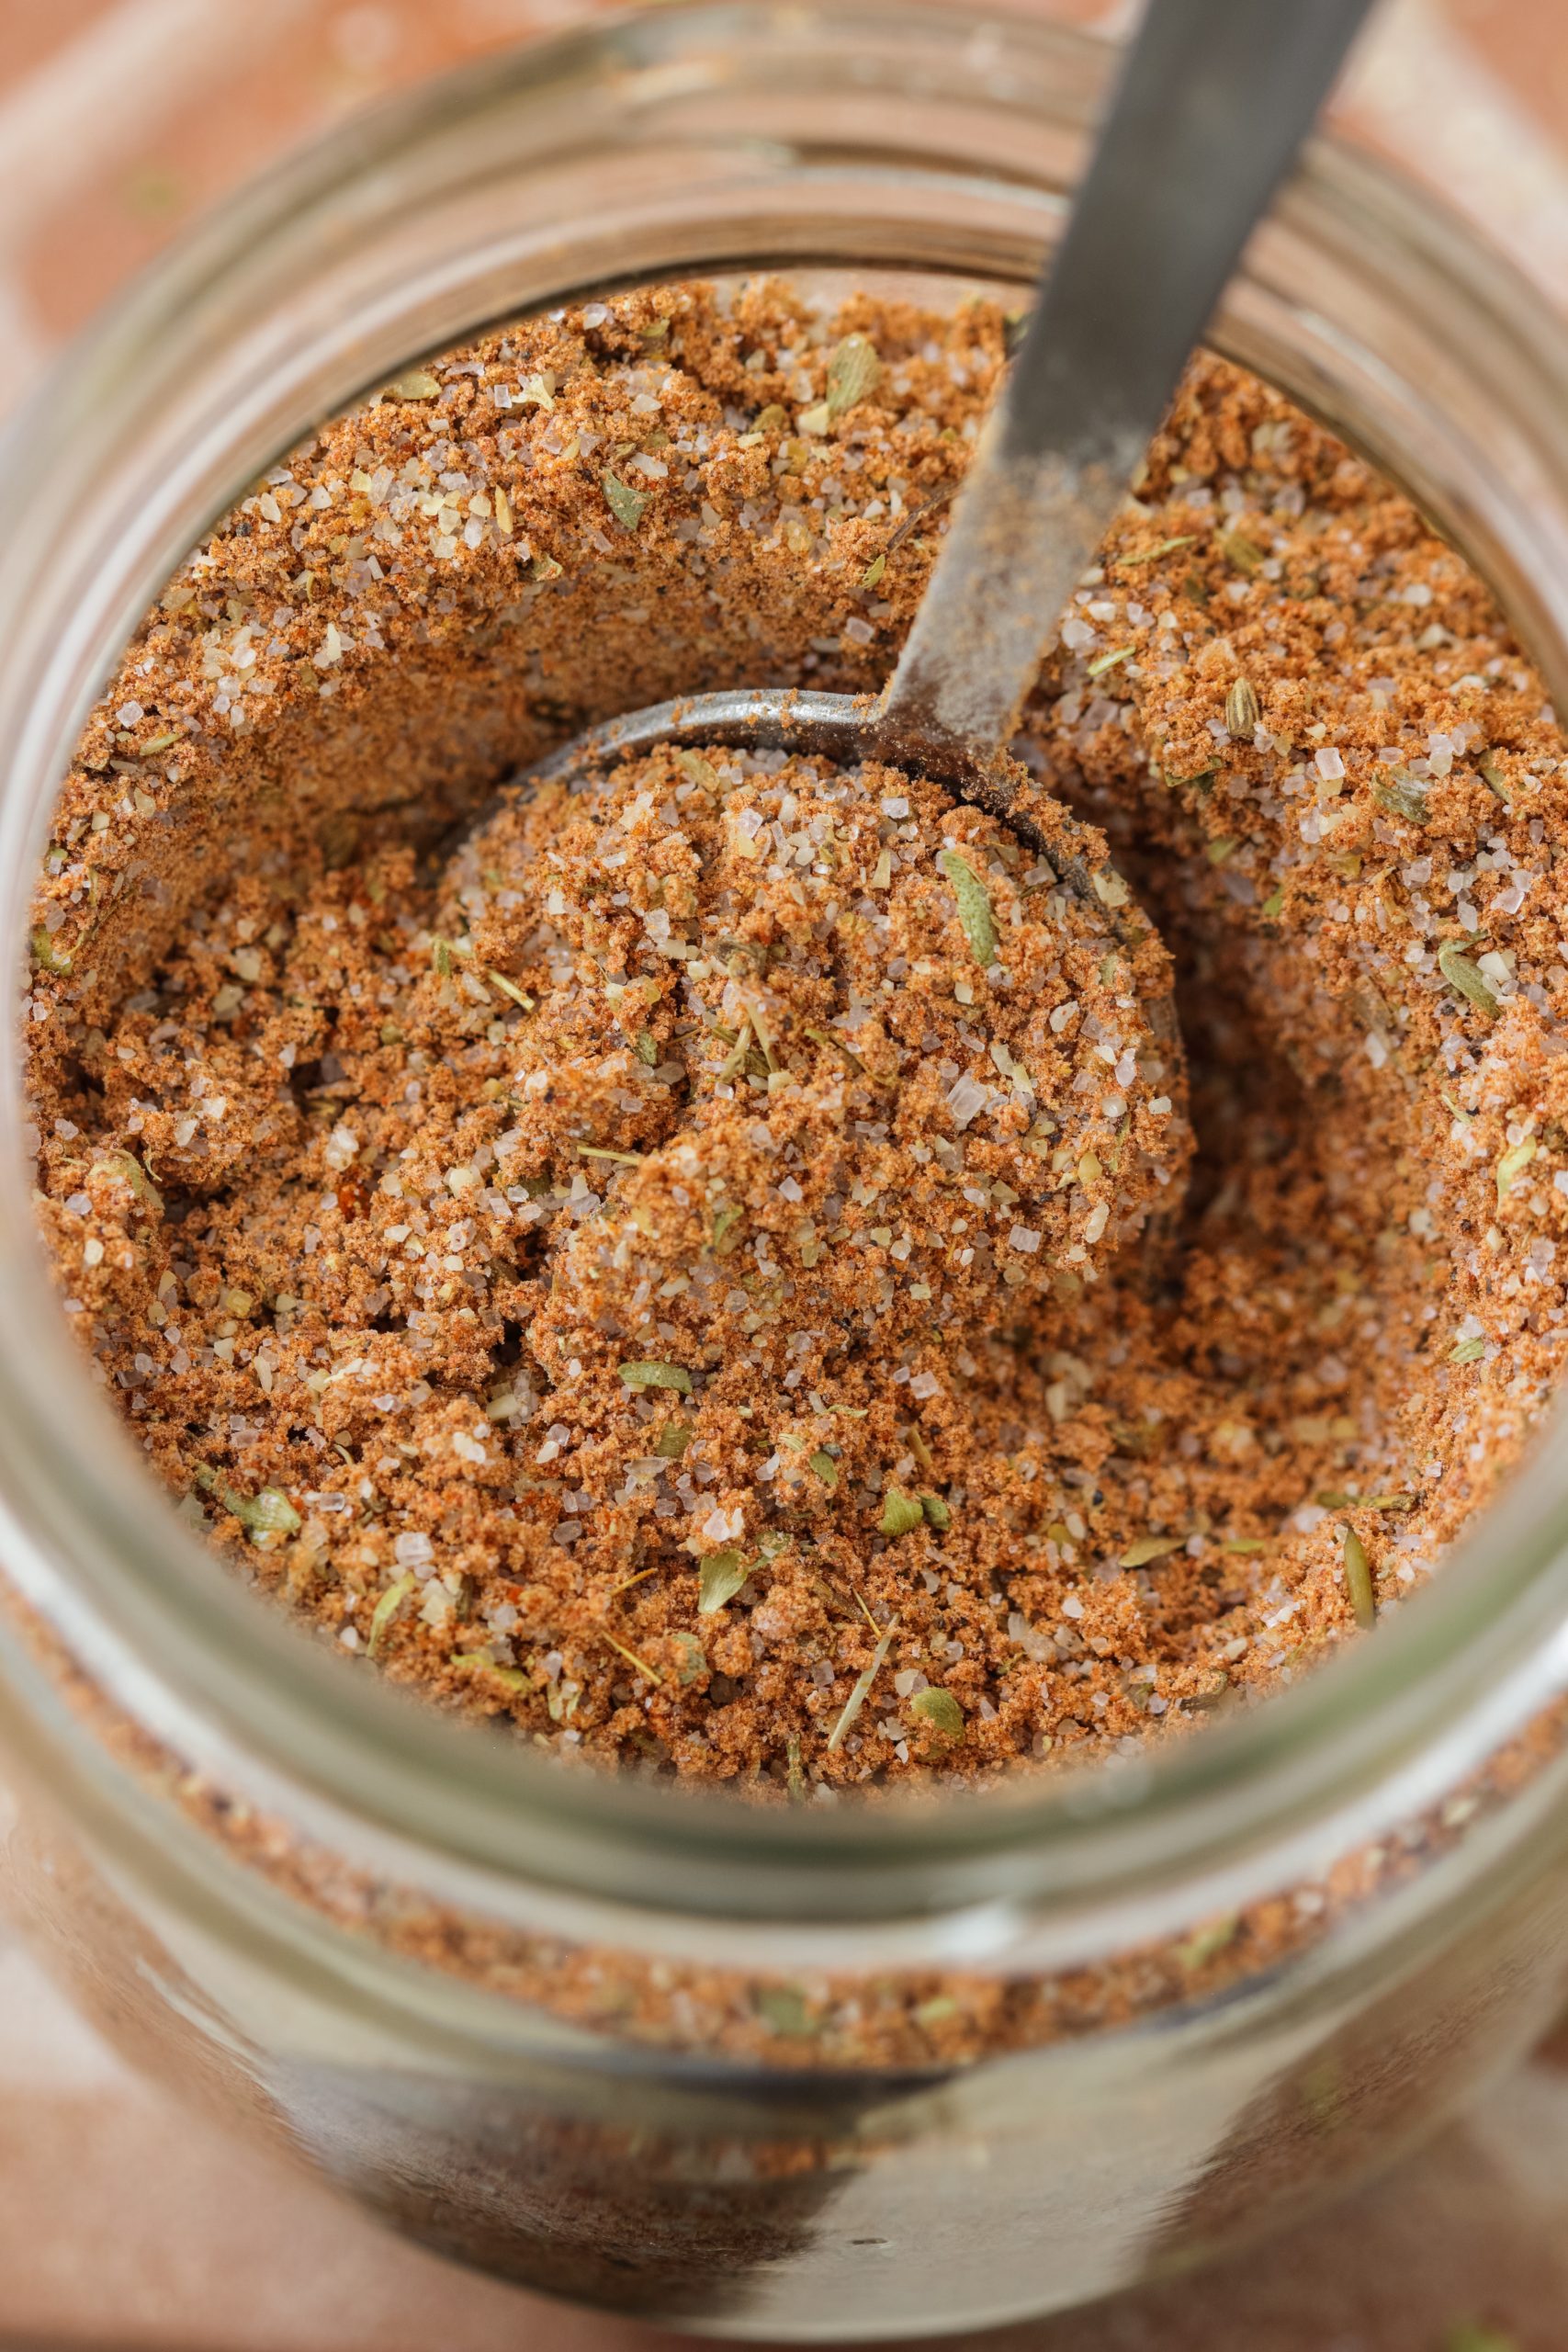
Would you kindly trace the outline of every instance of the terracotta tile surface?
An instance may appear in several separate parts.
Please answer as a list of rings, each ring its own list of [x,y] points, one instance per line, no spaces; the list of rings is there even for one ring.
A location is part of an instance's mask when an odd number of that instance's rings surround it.
[[[545,2345],[554,2352],[620,2352],[676,2340],[547,2305],[415,2252],[274,2156],[226,2138],[126,2072],[15,1948],[0,1949],[0,2345],[189,2346],[206,2352],[488,2352]],[[373,94],[484,50],[592,16],[596,0],[0,0],[0,409],[19,396],[62,338],[195,210],[281,149]],[[1555,2352],[1568,2339],[1568,2052],[1547,2051],[1393,2177],[1334,2214],[1201,2277],[990,2342],[1036,2352],[1443,2352],[1466,2321],[1507,2330],[1519,2352]],[[1568,8],[1563,0],[1389,0],[1340,105],[1358,130],[1473,214],[1561,300],[1568,294]],[[1060,12],[1115,30],[1136,12],[1081,0]]]

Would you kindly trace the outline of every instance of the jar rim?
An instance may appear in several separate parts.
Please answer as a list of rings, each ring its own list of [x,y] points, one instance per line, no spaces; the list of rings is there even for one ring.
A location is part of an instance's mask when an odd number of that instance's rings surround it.
[[[886,1918],[999,1901],[1071,1910],[1268,1860],[1377,1828],[1451,1783],[1550,1697],[1568,1674],[1568,1459],[1560,1416],[1428,1585],[1380,1630],[1255,1708],[1166,1747],[970,1792],[921,1793],[798,1811],[559,1767],[439,1716],[331,1658],[224,1575],[172,1511],[95,1390],[46,1278],[31,1219],[18,1044],[8,1027],[0,1091],[0,1545],[18,1590],[131,1713],[192,1758],[247,1762],[322,1809],[488,1874],[639,1904],[769,1918]],[[164,384],[182,349],[198,370],[217,311],[234,326],[233,288],[342,237],[342,224],[415,154],[444,172],[474,127],[525,135],[570,93],[599,127],[634,124],[638,139],[727,52],[759,62],[816,24],[825,58],[886,50],[890,82],[942,68],[965,95],[1010,61],[1022,91],[1055,90],[1077,135],[1088,125],[1113,53],[1064,27],[892,0],[778,12],[758,0],[620,18],[477,62],[336,129],[210,214],[83,336],[6,438],[0,488],[13,527],[0,556],[0,739],[12,744],[0,823],[11,939],[19,944],[41,822],[86,706],[118,649],[83,568],[124,518],[110,503],[65,563],[56,541],[128,464],[119,401],[129,368]],[[1330,137],[1314,142],[1282,204],[1300,233],[1380,238],[1391,259],[1427,273],[1490,322],[1493,364],[1519,377],[1544,412],[1568,383],[1568,335],[1509,263],[1402,176]],[[154,527],[140,526],[142,608],[192,541],[190,484],[175,481]],[[1568,670],[1568,536],[1526,628],[1553,678]],[[389,315],[367,330],[331,405],[386,371],[399,325]],[[230,495],[251,475],[261,411],[236,416]]]

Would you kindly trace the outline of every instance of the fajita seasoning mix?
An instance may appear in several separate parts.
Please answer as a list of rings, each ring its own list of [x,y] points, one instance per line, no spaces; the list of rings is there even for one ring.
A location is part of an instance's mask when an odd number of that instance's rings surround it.
[[[1139,487],[1065,619],[1018,747],[1033,846],[919,777],[794,755],[658,751],[567,791],[506,780],[588,720],[684,690],[773,683],[872,688],[889,673],[1004,359],[1003,316],[853,299],[836,313],[777,285],[660,288],[517,326],[412,372],[273,469],[189,560],[142,628],[85,733],[39,888],[28,1016],[42,1221],[67,1315],[178,1510],[344,1657],[549,1748],[804,1802],[911,1779],[974,1779],[1162,1737],[1289,1679],[1410,1592],[1518,1456],[1560,1373],[1568,1190],[1564,839],[1568,746],[1482,584],[1403,497],[1274,392],[1218,360],[1195,362]]]

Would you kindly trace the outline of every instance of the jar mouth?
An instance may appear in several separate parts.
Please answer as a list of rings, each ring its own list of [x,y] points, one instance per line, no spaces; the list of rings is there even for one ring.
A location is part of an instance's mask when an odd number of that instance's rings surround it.
[[[2,456],[10,536],[0,556],[0,738],[11,746],[0,817],[10,954],[19,962],[43,824],[88,703],[132,627],[207,523],[301,430],[412,357],[509,313],[649,277],[804,262],[1031,281],[1111,68],[1104,45],[1053,27],[857,0],[849,9],[671,8],[485,62],[369,115],[278,168],[201,224],[93,329],[10,433]],[[1265,1871],[1275,1880],[1430,1803],[1551,1697],[1568,1674],[1568,1477],[1561,1411],[1433,1581],[1377,1633],[1231,1723],[1146,1752],[965,1793],[917,1793],[799,1812],[558,1766],[445,1720],[332,1659],[215,1566],[151,1480],[67,1334],[32,1226],[20,1052],[6,1023],[0,1084],[0,1540],[15,1586],[113,1697],[177,1753],[492,1879],[754,1919],[887,1919],[1003,1902],[1061,1914],[1210,1882],[1233,1895]],[[1508,266],[1397,177],[1328,140],[1315,145],[1228,298],[1215,342],[1319,412],[1407,487],[1472,557],[1559,692],[1568,692],[1568,474],[1554,448],[1568,339]],[[593,183],[603,153],[636,156],[638,205]]]

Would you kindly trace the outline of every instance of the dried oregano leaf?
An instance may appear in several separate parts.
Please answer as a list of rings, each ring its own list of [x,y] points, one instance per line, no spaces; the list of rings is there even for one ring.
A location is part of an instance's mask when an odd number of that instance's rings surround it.
[[[909,1713],[926,1722],[947,1737],[962,1738],[966,1722],[960,1704],[951,1692],[940,1687],[931,1686],[916,1694],[908,1702]]]
[[[825,1450],[819,1449],[809,1455],[809,1465],[823,1484],[831,1491],[837,1487],[840,1475],[838,1463],[833,1456]]]
[[[677,1419],[671,1419],[661,1430],[653,1448],[654,1454],[660,1459],[678,1460],[682,1458],[693,1434],[692,1428]]]
[[[1477,1362],[1483,1356],[1486,1343],[1483,1336],[1474,1336],[1457,1340],[1450,1351],[1450,1362],[1459,1364],[1463,1364]]]
[[[804,2037],[814,2033],[818,2029],[800,1989],[790,1984],[754,1986],[751,1997],[755,2012],[774,2033],[788,2037]]]
[[[126,1182],[137,1197],[162,1215],[164,1205],[162,1193],[135,1155],[123,1148],[109,1152],[105,1164]]]
[[[724,797],[725,787],[717,770],[708,759],[696,751],[682,748],[675,752],[677,763],[686,777],[714,797]]]
[[[750,1571],[750,1565],[737,1549],[725,1549],[707,1555],[699,1563],[699,1589],[698,1610],[700,1615],[713,1614],[722,1608],[741,1589]]]
[[[1382,807],[1413,823],[1424,824],[1427,820],[1428,808],[1426,792],[1416,781],[1397,770],[1374,786],[1374,797]]]
[[[952,1510],[944,1498],[931,1493],[922,1492],[919,1498],[927,1522],[940,1532],[946,1532],[952,1525]]]
[[[515,1691],[526,1691],[534,1687],[529,1676],[517,1668],[502,1666],[483,1652],[451,1653],[448,1662],[453,1668],[468,1671]]]
[[[404,1599],[415,1589],[417,1579],[410,1574],[399,1577],[379,1598],[372,1612],[368,1630],[367,1651],[372,1657],[376,1654],[382,1637]]]
[[[1224,1950],[1235,1939],[1240,1926],[1239,1915],[1229,1914],[1212,1920],[1198,1929],[1176,1949],[1176,1956],[1182,1968],[1190,1973],[1200,1968]]]
[[[976,962],[985,969],[994,963],[999,937],[988,893],[976,872],[958,853],[949,850],[940,854],[937,863],[953,888],[960,921]]]
[[[1222,554],[1234,568],[1247,573],[1255,572],[1266,560],[1263,551],[1242,533],[1233,532],[1221,537],[1218,543]]]
[[[1502,1155],[1496,1163],[1495,1175],[1497,1197],[1499,1204],[1506,1198],[1513,1186],[1538,1154],[1539,1146],[1535,1138],[1527,1138]]]
[[[1374,1586],[1370,1557],[1363,1544],[1352,1528],[1344,1528],[1343,1570],[1346,1585],[1357,1623],[1364,1629],[1370,1629],[1375,1624],[1377,1612]]]
[[[891,1538],[897,1538],[925,1524],[925,1510],[920,1500],[895,1485],[887,1488],[881,1515],[877,1523],[879,1532]]]
[[[1438,945],[1437,961],[1442,976],[1452,988],[1489,1018],[1495,1018],[1499,1010],[1499,999],[1479,966],[1465,953],[1457,941],[1447,941]]]
[[[685,1630],[677,1630],[671,1635],[680,1654],[681,1662],[677,1670],[677,1682],[683,1687],[690,1686],[705,1668],[707,1664],[705,1653],[698,1637]]]
[[[867,335],[856,333],[846,337],[836,348],[828,364],[826,404],[829,419],[836,419],[869,395],[880,380],[882,367],[876,351]]]
[[[1139,1567],[1181,1549],[1186,1539],[1179,1535],[1150,1535],[1133,1541],[1121,1555],[1120,1565],[1124,1568]]]
[[[220,1505],[241,1521],[253,1537],[272,1533],[295,1533],[302,1525],[301,1516],[280,1488],[270,1487],[262,1487],[254,1498],[243,1495],[206,1464],[199,1464],[195,1473],[197,1484],[214,1494]]]
[[[691,1374],[682,1367],[666,1362],[627,1362],[619,1366],[619,1376],[625,1385],[635,1389],[660,1388],[674,1390],[689,1396],[692,1389]]]
[[[714,1254],[720,1257],[727,1256],[738,1247],[741,1237],[737,1229],[745,1215],[743,1209],[738,1204],[728,1204],[720,1206],[714,1215],[711,1244]]]
[[[1256,690],[1247,678],[1241,677],[1234,681],[1228,691],[1224,709],[1224,724],[1233,737],[1250,737],[1259,721],[1260,705]]]
[[[649,502],[649,493],[640,492],[625,481],[611,469],[605,469],[601,478],[605,500],[618,523],[629,532],[637,530]]]
[[[70,974],[73,964],[71,954],[55,950],[46,926],[39,924],[33,929],[29,939],[33,961],[42,970],[56,977]]]

